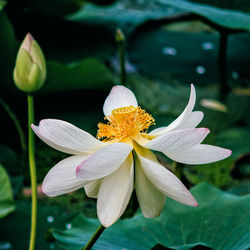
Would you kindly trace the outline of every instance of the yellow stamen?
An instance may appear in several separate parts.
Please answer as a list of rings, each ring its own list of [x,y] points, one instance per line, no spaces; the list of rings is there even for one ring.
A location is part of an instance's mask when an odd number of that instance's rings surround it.
[[[121,141],[127,138],[134,139],[138,134],[146,132],[150,125],[154,124],[155,119],[144,110],[139,107],[136,108],[132,106],[128,106],[130,107],[125,107],[114,109],[109,117],[105,117],[105,119],[109,120],[107,124],[99,123],[98,128],[97,138],[101,140],[106,141],[114,140]]]

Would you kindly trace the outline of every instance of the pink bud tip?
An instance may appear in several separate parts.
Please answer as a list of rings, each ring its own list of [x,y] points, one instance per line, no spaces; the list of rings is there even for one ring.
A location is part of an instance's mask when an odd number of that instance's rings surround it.
[[[29,33],[28,32],[26,36],[32,41],[33,40],[34,40],[33,36]]]
[[[24,49],[28,51],[29,53],[30,51],[32,42],[34,39],[30,33],[28,33],[25,38],[21,45],[20,49]]]

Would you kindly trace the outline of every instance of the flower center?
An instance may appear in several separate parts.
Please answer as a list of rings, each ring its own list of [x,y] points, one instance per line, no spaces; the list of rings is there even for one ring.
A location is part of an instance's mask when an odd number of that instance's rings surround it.
[[[144,110],[139,107],[128,106],[130,107],[125,107],[114,109],[109,117],[104,118],[108,120],[107,124],[99,123],[98,126],[98,130],[97,137],[99,140],[108,141],[114,140],[121,141],[128,138],[134,139],[138,134],[146,132],[150,125],[154,124],[155,119]]]

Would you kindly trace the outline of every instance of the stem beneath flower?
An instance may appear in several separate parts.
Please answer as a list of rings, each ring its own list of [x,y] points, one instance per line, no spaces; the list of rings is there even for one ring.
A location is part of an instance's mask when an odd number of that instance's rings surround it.
[[[37,219],[37,185],[36,170],[35,155],[34,134],[31,128],[31,124],[34,123],[34,109],[33,96],[30,94],[27,95],[28,107],[28,146],[29,158],[30,176],[31,180],[32,196],[32,201],[31,222],[31,226],[30,237],[29,250],[34,250],[35,248],[36,233]]]
[[[0,99],[0,103],[13,122],[19,135],[20,141],[20,145],[23,152],[24,153],[26,153],[27,148],[25,140],[25,135],[23,130],[20,124],[20,122],[16,115],[15,114],[11,109],[9,105],[1,98]]]
[[[101,235],[105,229],[106,228],[102,225],[100,225],[97,229],[95,233],[93,235],[89,241],[82,249],[83,250],[87,250],[91,249]]]
[[[218,62],[218,66],[219,84],[219,95],[220,101],[224,101],[226,97],[230,90],[230,89],[227,82],[227,76],[226,57],[227,45],[228,35],[227,31],[225,31],[221,30],[219,33],[220,37],[219,38],[219,47]]]

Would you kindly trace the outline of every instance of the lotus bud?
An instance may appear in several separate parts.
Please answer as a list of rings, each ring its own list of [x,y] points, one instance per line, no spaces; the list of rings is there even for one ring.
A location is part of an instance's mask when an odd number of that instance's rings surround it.
[[[115,37],[117,43],[121,43],[125,41],[125,37],[121,29],[117,29]]]
[[[25,92],[34,92],[41,88],[45,82],[46,76],[46,64],[44,56],[42,51],[40,47],[33,37],[28,33],[22,43],[17,55],[16,62],[14,70],[14,81],[17,87],[21,90]]]

